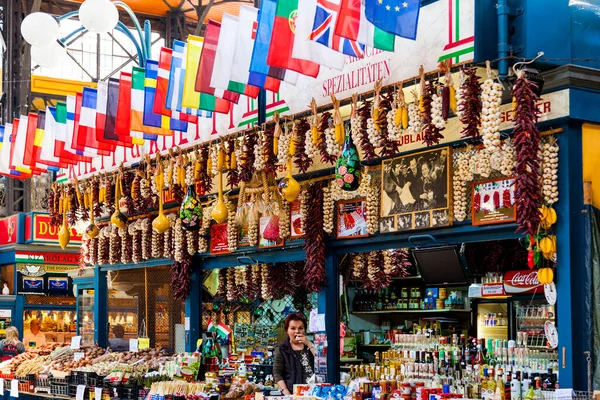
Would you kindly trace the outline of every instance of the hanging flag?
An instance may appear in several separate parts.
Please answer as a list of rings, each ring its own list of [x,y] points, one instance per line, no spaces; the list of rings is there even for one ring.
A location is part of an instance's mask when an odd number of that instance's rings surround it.
[[[368,46],[374,48],[386,51],[394,51],[395,45],[395,35],[384,31],[376,27],[368,21],[365,15],[365,8],[362,0],[341,0],[341,6],[335,28],[335,34]]]
[[[237,104],[239,100],[240,94],[228,90],[216,89],[210,85],[213,74],[220,75],[224,72],[215,69],[215,61],[218,45],[221,28],[221,24],[213,20],[209,20],[206,26],[203,44],[195,82],[195,90],[204,93],[209,94],[214,96],[231,102]],[[231,43],[223,43],[224,46],[231,46]]]
[[[195,90],[196,76],[199,66],[203,43],[203,38],[191,35],[188,38],[187,49],[185,58],[186,62],[186,67],[182,100],[182,106],[188,108],[200,109],[208,111],[213,111],[219,113],[228,113],[231,105],[229,101],[217,98],[212,95],[200,92]]]
[[[196,123],[197,117],[201,117],[212,118],[212,112],[200,110],[196,108],[187,108],[182,106],[185,82],[186,70],[186,65],[187,43],[181,41],[175,40],[173,44],[171,64],[169,79],[169,84],[166,103],[166,107],[172,110],[180,113],[180,119],[192,123]]]
[[[13,169],[26,174],[32,174],[32,169],[24,164],[24,158],[28,129],[28,116],[21,115],[18,124],[17,132],[13,140],[13,144],[11,154],[10,166],[12,170]]]
[[[310,39],[313,29],[317,7],[317,0],[303,0],[298,3],[298,12],[295,26],[296,28],[292,57],[310,60],[323,66],[338,70],[344,69],[345,61],[345,56],[337,50],[323,45]],[[332,30],[328,26],[327,35],[330,36]]]
[[[68,151],[76,154],[82,156],[84,155],[83,151],[80,151],[74,148],[74,126],[76,103],[76,96],[67,96],[66,100],[66,142],[65,149]]]
[[[103,140],[116,146],[121,146],[131,148],[133,145],[131,136],[121,136],[116,133],[116,124],[120,90],[119,87],[120,83],[118,79],[114,78],[110,78],[108,81],[107,96],[106,115],[103,133]]]
[[[313,77],[317,77],[320,67],[317,63],[307,60],[292,57],[295,34],[295,28],[298,6],[298,0],[263,0],[263,5],[270,2],[276,6],[275,18],[273,24],[273,30],[267,60],[268,65],[292,70],[305,75]]]
[[[220,89],[242,94],[255,99],[258,95],[260,88],[247,84],[247,79],[242,82],[233,80],[232,77],[239,25],[238,17],[227,14],[223,14],[216,52],[213,71],[210,82],[210,86],[216,89]]]
[[[132,93],[132,74],[121,71],[119,85],[119,95],[117,111],[115,123],[115,132],[119,137],[119,141],[127,141],[126,137],[130,137],[132,144],[142,145],[144,142],[143,136],[141,132],[133,132],[131,129],[131,119],[132,101],[131,97]]]
[[[364,58],[364,46],[354,41],[334,34],[335,27],[341,5],[339,0],[317,0],[314,22],[312,31],[310,35],[310,39],[325,46],[333,49],[346,55],[357,58]]]
[[[223,338],[224,338],[228,337],[231,333],[232,332],[231,328],[224,323],[223,322],[219,322],[217,326],[217,334]],[[284,0],[286,1],[288,0]]]
[[[175,120],[179,120],[183,123],[190,122],[195,123],[197,120],[197,116],[181,113],[177,111],[176,106],[172,109],[167,107],[170,81],[170,72],[172,64],[172,50],[163,46],[160,52],[158,64],[158,70],[156,86],[156,90],[154,98],[153,111],[154,113],[170,117]]]
[[[373,25],[385,31],[404,38],[414,40],[416,39],[420,6],[420,0],[365,0],[365,16]]]
[[[86,155],[94,156],[101,155],[107,156],[110,155],[110,145],[98,142],[96,128],[97,124],[98,90],[93,88],[84,87],[81,99],[81,105],[77,104],[76,115],[79,115],[78,128],[75,134],[77,138],[77,148],[84,151]]]
[[[61,162],[59,157],[55,156],[56,138],[57,125],[56,120],[56,108],[48,106],[45,111],[44,132],[41,147],[40,157],[40,162],[49,166],[63,168],[65,168],[69,165],[65,162]],[[39,116],[38,121],[39,123]]]
[[[110,155],[116,149],[117,141],[116,139],[108,139],[105,134],[108,103],[108,89],[109,83],[105,81],[99,81],[97,84],[97,93],[96,116],[96,140],[100,149],[107,151]],[[116,104],[115,109],[116,111]]]
[[[160,128],[155,128],[143,125],[144,111],[144,90],[145,70],[146,69],[134,66],[132,70],[131,112],[131,124],[130,128],[134,137],[140,133],[142,134],[142,139],[155,141],[158,139],[158,135],[165,136],[172,135],[172,132],[165,131]]]
[[[47,170],[47,168],[43,165],[38,163],[39,159],[40,147],[43,136],[43,131],[40,127],[39,121],[40,117],[45,121],[45,111],[39,111],[37,114],[32,112],[28,114],[27,132],[25,142],[25,147],[23,155],[23,165],[28,166],[33,171],[37,173]]]
[[[148,127],[160,128],[162,132],[167,132],[168,135],[173,135],[173,130],[187,132],[187,122],[183,122],[160,114],[153,111],[156,89],[158,73],[158,62],[153,60],[147,60],[146,63],[145,79],[144,84],[144,105],[143,124]]]
[[[84,157],[82,152],[77,153],[76,151],[71,149],[70,144],[68,144],[68,138],[72,138],[72,125],[69,121],[69,115],[67,103],[63,102],[58,102],[56,105],[56,120],[57,124],[56,137],[56,143],[54,155],[60,159],[63,162],[74,165],[81,161],[87,161],[89,158]],[[74,119],[74,103],[75,99],[73,98],[73,112],[70,117]],[[67,96],[67,101],[73,96]]]
[[[257,86],[254,86],[248,83],[250,80],[250,68],[258,23],[257,20],[259,9],[245,4],[240,5],[237,35],[235,43],[235,50],[230,80],[235,83],[246,84],[246,89],[251,88],[261,89]],[[255,79],[264,83],[260,86],[275,93],[279,92],[280,80],[253,72]],[[251,93],[243,93],[249,97],[256,97]]]
[[[11,138],[13,126],[11,123],[8,123],[4,126],[0,126],[0,165],[0,174],[7,175],[11,175],[11,169],[9,164],[10,158],[11,146],[12,148]]]
[[[260,11],[258,15],[258,20],[251,62],[249,72],[250,70],[249,84],[266,89],[267,82],[266,77],[267,76],[295,85],[298,77],[298,73],[293,71],[271,66],[267,62],[273,29],[276,7],[276,3],[266,1],[262,3]]]

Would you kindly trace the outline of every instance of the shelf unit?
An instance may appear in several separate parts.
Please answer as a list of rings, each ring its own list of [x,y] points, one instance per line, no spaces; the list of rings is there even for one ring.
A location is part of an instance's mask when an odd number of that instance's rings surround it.
[[[460,309],[445,309],[435,310],[407,309],[405,310],[400,309],[396,310],[392,310],[372,311],[356,311],[351,314],[358,315],[362,315],[385,314],[427,314],[432,313],[430,314],[437,313],[470,313],[472,310]]]
[[[391,347],[391,344],[357,344],[357,346],[362,347],[380,348],[385,347]]]

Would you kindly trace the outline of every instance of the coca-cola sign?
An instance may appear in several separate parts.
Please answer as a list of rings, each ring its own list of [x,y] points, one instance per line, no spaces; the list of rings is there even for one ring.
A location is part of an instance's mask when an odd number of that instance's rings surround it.
[[[537,270],[520,270],[518,271],[510,271],[505,273],[504,278],[504,289],[507,294],[519,294],[536,293],[543,290],[543,285],[538,281]]]

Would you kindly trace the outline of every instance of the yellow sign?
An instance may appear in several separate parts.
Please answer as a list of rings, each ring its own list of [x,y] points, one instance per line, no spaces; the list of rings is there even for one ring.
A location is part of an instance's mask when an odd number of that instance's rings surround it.
[[[149,338],[139,338],[138,341],[138,350],[147,349],[150,347],[150,342]]]

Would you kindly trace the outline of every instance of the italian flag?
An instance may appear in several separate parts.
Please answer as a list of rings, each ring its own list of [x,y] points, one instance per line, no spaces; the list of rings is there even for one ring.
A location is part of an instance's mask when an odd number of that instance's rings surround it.
[[[232,331],[227,325],[220,321],[217,327],[217,334],[222,337],[224,338],[228,337],[231,333]]]

